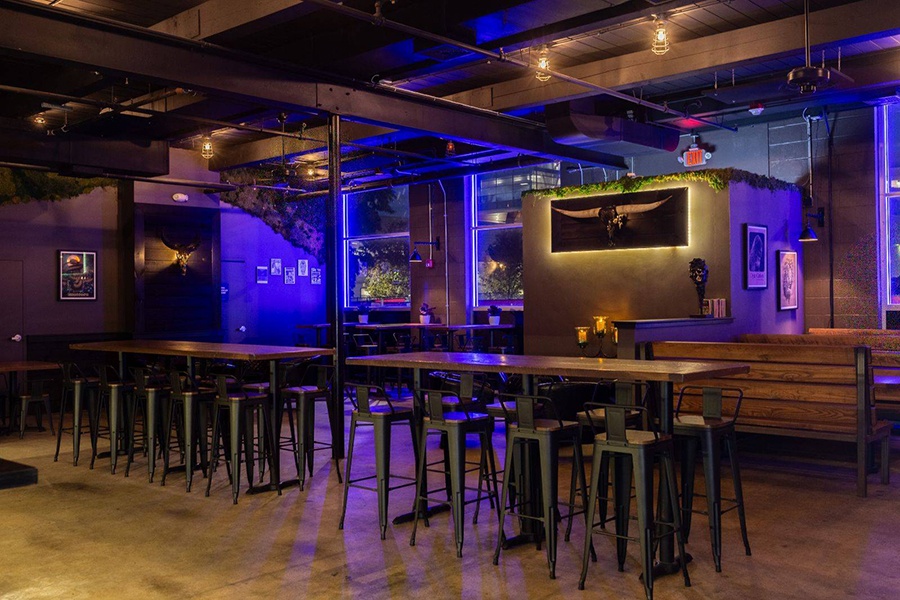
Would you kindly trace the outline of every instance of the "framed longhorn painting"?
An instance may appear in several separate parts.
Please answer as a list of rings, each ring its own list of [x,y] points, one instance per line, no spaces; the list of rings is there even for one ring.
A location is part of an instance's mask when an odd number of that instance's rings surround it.
[[[557,200],[551,202],[551,252],[566,252],[688,246],[688,187],[650,191],[616,194],[606,194],[580,198]]]

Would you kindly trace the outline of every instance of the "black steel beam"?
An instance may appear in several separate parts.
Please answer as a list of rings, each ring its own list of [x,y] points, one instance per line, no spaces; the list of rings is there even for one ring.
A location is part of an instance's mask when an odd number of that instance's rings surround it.
[[[212,94],[258,102],[289,110],[315,110],[365,122],[432,133],[456,140],[520,151],[526,154],[614,168],[626,168],[622,157],[557,144],[551,140],[542,126],[433,98],[409,97],[389,91],[369,89],[346,82],[322,83],[323,76],[296,67],[229,50],[206,43],[178,38],[141,28],[93,18],[15,0],[8,0],[0,4],[0,51],[86,67],[139,78],[165,85],[180,85]]]

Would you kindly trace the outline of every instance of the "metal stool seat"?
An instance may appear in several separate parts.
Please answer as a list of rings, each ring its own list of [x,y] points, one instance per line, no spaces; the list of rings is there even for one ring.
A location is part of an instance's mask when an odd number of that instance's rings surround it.
[[[274,470],[274,458],[275,446],[274,433],[270,429],[270,407],[268,394],[254,394],[241,390],[233,391],[229,389],[229,377],[225,375],[218,375],[213,415],[212,441],[209,458],[209,470],[205,495],[209,496],[213,478],[218,466],[220,446],[220,441],[224,442],[225,434],[221,425],[223,411],[227,413],[229,437],[229,452],[226,456],[226,462],[230,467],[233,504],[237,504],[240,487],[240,466],[242,448],[245,458],[248,483],[251,487],[253,483],[253,444],[254,437],[252,416],[254,412],[262,412],[263,419],[256,421],[262,423],[262,430],[257,432],[257,438],[261,439],[258,450],[259,454],[267,454],[269,461],[269,468]],[[277,486],[277,492],[281,496],[281,487]]]
[[[674,445],[672,436],[659,434],[652,421],[648,419],[651,431],[627,429],[628,414],[633,411],[647,412],[645,407],[613,404],[585,403],[585,409],[589,419],[594,410],[604,411],[605,432],[599,432],[593,420],[591,427],[595,433],[593,447],[593,468],[591,474],[590,496],[587,512],[590,517],[584,543],[582,571],[578,587],[583,591],[591,556],[593,532],[616,538],[619,572],[624,570],[628,540],[640,542],[643,583],[648,600],[653,600],[653,557],[656,540],[667,535],[675,535],[681,556],[685,556],[674,470]],[[610,454],[615,462],[614,492],[615,520],[615,533],[604,530],[605,518],[598,523],[593,521],[601,483],[601,462]],[[653,465],[658,459],[661,464],[660,486],[666,486],[674,520],[670,524],[654,519],[653,504]],[[634,475],[638,531],[637,536],[628,537],[632,472]],[[690,580],[684,559],[681,563],[685,586],[690,586]]]
[[[416,502],[413,510],[415,515],[410,544],[414,546],[420,513],[426,512],[418,510],[419,504],[434,500],[429,494],[435,490],[429,490],[427,484],[426,436],[429,431],[440,432],[445,443],[444,448],[443,472],[447,481],[445,488],[449,499],[454,525],[454,535],[458,557],[461,557],[464,538],[464,506],[470,502],[478,502],[473,522],[477,522],[482,496],[482,482],[488,477],[487,497],[493,506],[496,500],[498,507],[496,471],[492,442],[493,418],[486,414],[463,411],[445,412],[444,396],[448,393],[438,390],[417,389],[414,394],[421,417],[419,421],[419,446]],[[480,458],[478,464],[479,482],[477,497],[469,501],[465,500],[466,448],[466,437],[470,434],[478,435],[480,443]],[[427,513],[424,519],[428,527]]]
[[[721,560],[722,540],[721,517],[724,512],[737,509],[746,556],[751,555],[747,532],[740,472],[736,448],[735,424],[739,414],[743,393],[741,389],[685,386],[680,392],[673,423],[673,432],[676,438],[685,443],[682,465],[682,518],[685,541],[689,537],[692,513],[708,514],[712,550],[716,571],[721,573]],[[706,489],[707,511],[693,510],[694,482],[698,445],[702,450]],[[721,483],[721,453],[723,442],[727,449],[731,464],[735,498],[723,498]],[[702,414],[680,414],[685,392],[702,394]],[[734,410],[731,417],[723,416],[722,408],[725,397],[734,402]],[[731,506],[723,510],[723,502],[729,502]]]
[[[393,475],[389,472],[390,458],[391,426],[404,423],[409,425],[414,446],[416,446],[416,434],[412,408],[393,403],[382,387],[367,384],[347,382],[344,387],[345,397],[349,399],[353,407],[351,418],[348,453],[346,461],[342,507],[339,528],[343,529],[346,512],[349,488],[355,487],[377,492],[379,521],[381,540],[386,539],[388,504],[389,492],[395,489],[415,485],[415,478]],[[363,425],[372,426],[374,431],[376,474],[353,479],[351,475],[357,428]],[[408,480],[406,483],[391,487],[390,482],[391,477]],[[377,480],[375,488],[365,486],[361,483],[373,479]]]
[[[569,539],[573,517],[580,512],[575,510],[576,477],[579,484],[583,505],[587,503],[585,475],[580,440],[582,427],[576,422],[563,420],[558,417],[552,400],[548,397],[500,394],[500,403],[506,413],[510,400],[515,401],[515,414],[507,413],[505,420],[507,424],[507,444],[500,507],[500,525],[493,563],[499,565],[499,555],[506,541],[504,526],[505,517],[516,509],[516,517],[541,522],[546,542],[546,552],[550,578],[554,580],[557,552],[557,497],[559,448],[563,444],[572,444],[574,461],[572,472],[565,539]],[[525,504],[536,506],[538,502],[531,502],[529,496],[538,490],[524,481],[525,474],[530,475],[528,451],[527,445],[536,446],[540,477],[540,504],[543,510],[541,514],[528,514],[527,510],[521,510]],[[519,505],[507,506],[508,489],[512,483],[513,469],[517,475],[516,487]],[[539,405],[543,408],[546,418],[535,418]],[[519,451],[518,465],[514,467],[517,447]]]
[[[84,403],[84,393],[88,391],[88,426],[89,432],[93,422],[93,414],[96,408],[98,377],[86,377],[75,363],[59,363],[62,374],[62,383],[56,448],[54,456],[54,462],[58,461],[63,432],[73,432],[73,466],[77,466],[80,455],[80,438],[84,428],[82,423]],[[73,423],[72,427],[65,427],[65,416],[68,412],[70,403],[72,407]]]
[[[20,439],[24,437],[28,408],[32,405],[37,405],[38,411],[36,416],[38,429],[43,431],[41,410],[46,412],[50,426],[51,434],[56,435],[53,425],[52,412],[50,402],[50,396],[46,389],[48,388],[49,380],[41,379],[30,379],[25,386],[27,390],[23,392],[13,391],[13,399],[18,400],[20,404],[19,427]]]

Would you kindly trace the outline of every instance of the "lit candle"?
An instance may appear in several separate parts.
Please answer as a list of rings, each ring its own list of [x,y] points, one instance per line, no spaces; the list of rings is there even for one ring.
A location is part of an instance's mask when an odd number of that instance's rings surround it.
[[[594,334],[598,336],[598,337],[603,336],[606,332],[608,316],[594,316],[592,317],[594,324]]]
[[[588,344],[588,334],[591,328],[587,327],[576,327],[577,342],[579,346],[583,347]]]

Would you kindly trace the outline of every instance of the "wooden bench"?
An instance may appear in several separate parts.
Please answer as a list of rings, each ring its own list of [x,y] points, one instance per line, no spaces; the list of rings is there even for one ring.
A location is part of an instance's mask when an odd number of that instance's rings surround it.
[[[881,441],[881,482],[887,484],[890,423],[875,421],[869,348],[862,346],[708,342],[652,342],[644,349],[648,358],[675,360],[720,360],[744,362],[751,366],[748,374],[691,384],[724,387],[740,387],[745,392],[736,430],[746,432],[849,442],[857,446],[857,494],[864,498],[867,493],[867,448],[872,442]],[[701,413],[702,395],[686,393],[681,411]],[[723,402],[723,414],[733,415],[734,399]]]
[[[810,329],[810,334],[749,334],[741,336],[741,341],[752,342],[815,345],[846,345],[850,346],[863,345],[871,348],[871,364],[873,368],[874,396],[877,418],[900,422],[900,331],[892,330],[860,329]]]

